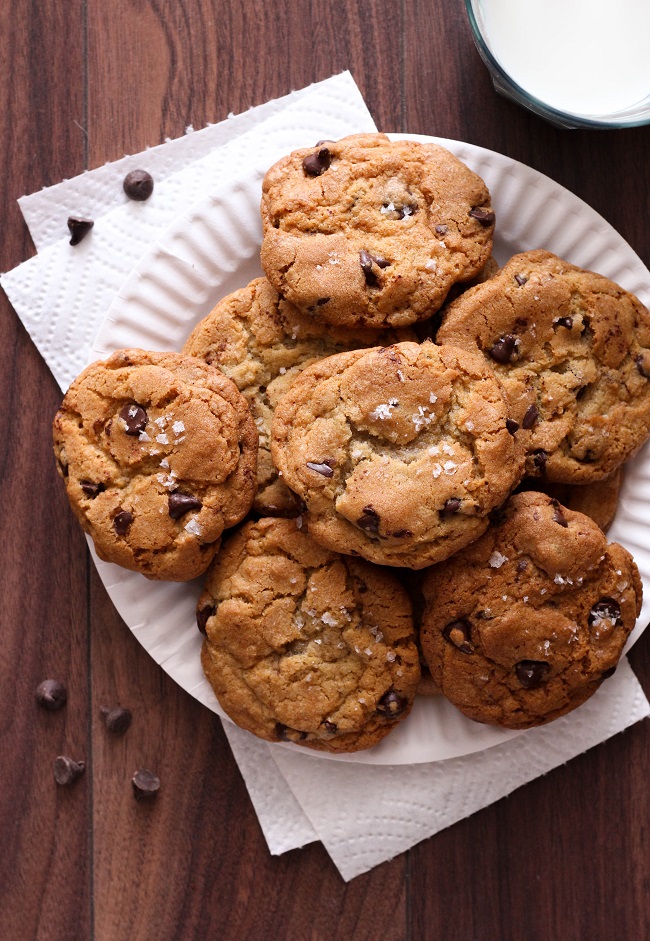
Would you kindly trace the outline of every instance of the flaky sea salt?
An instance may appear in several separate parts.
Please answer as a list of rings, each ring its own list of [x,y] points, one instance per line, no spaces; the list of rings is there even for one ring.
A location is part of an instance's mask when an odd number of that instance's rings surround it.
[[[444,473],[449,476],[454,475],[457,470],[457,465],[452,461],[446,461],[443,466]]]
[[[376,407],[376,409],[370,414],[370,418],[374,420],[384,420],[390,418],[392,410],[399,404],[397,399],[392,398],[386,403],[382,403]]]
[[[280,367],[279,372],[280,375],[285,375],[286,373],[286,368],[284,367]]]
[[[380,207],[380,211],[382,214],[386,214],[390,212],[395,210],[395,208],[394,203],[390,202],[385,206]]]
[[[336,626],[338,620],[329,612],[325,612],[321,617],[322,622],[329,626]]]
[[[437,259],[432,258],[427,261],[425,265],[425,269],[432,272],[436,272],[438,266]]]
[[[145,432],[147,431],[141,431],[138,437],[139,441],[144,442],[150,442],[151,440],[150,436]]]
[[[157,435],[155,440],[159,443],[165,445],[169,444],[169,440],[167,434],[161,434]]]
[[[162,415],[164,416],[159,416],[158,418],[154,419],[154,423],[160,428],[163,429],[167,423],[168,420],[166,416]]]
[[[454,450],[450,445],[445,442],[442,446],[442,451],[448,455],[453,456],[454,454]]]
[[[185,430],[185,426],[183,422],[179,420],[174,422],[172,426],[173,431],[176,436],[180,435]]]
[[[193,518],[185,525],[184,530],[198,537],[202,535],[202,530],[196,519]]]
[[[386,656],[386,660],[389,662],[394,662],[396,658],[396,656],[395,652],[391,650],[387,652]]]
[[[167,458],[163,458],[160,462],[160,466],[166,469],[169,469],[169,462]]]
[[[405,382],[405,379],[403,374],[401,370],[399,369],[398,368],[397,373],[398,377],[400,382]]]
[[[440,476],[442,472],[442,466],[438,463],[437,463],[433,465],[432,470],[433,477],[437,479]]]
[[[508,561],[507,557],[499,552],[500,551],[495,550],[490,557],[489,562],[490,567],[495,568],[500,568],[504,563]]]

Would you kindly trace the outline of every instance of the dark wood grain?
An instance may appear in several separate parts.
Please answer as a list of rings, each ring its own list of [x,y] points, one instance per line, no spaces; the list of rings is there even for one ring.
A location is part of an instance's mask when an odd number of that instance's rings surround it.
[[[0,483],[3,509],[2,643],[0,647],[0,935],[10,941],[93,939],[100,941],[240,941],[426,941],[524,941],[585,937],[593,941],[650,937],[648,823],[650,816],[650,731],[644,722],[346,886],[320,844],[271,858],[218,719],[177,687],[141,648],[114,610],[87,557],[86,545],[67,507],[50,453],[50,422],[61,395],[3,295],[0,302],[4,341],[0,346]],[[380,128],[461,139],[508,154],[555,178],[595,207],[650,263],[650,228],[647,224],[649,128],[613,133],[559,131],[496,95],[473,46],[462,4],[431,0],[376,0],[322,3],[311,0],[59,0],[8,0],[0,6],[0,102],[2,113],[0,196],[4,213],[0,268],[7,270],[33,252],[15,201],[19,195],[185,132],[349,68]],[[62,678],[71,690],[67,708],[47,714],[34,705],[34,688],[46,675]],[[65,752],[89,762],[86,775],[70,790],[57,789],[52,778],[52,758]],[[142,766],[162,777],[161,795],[150,805],[134,801],[129,779]],[[133,725],[123,738],[107,733],[99,708],[119,704],[133,709]],[[630,658],[646,689],[650,689],[649,634],[640,640]]]

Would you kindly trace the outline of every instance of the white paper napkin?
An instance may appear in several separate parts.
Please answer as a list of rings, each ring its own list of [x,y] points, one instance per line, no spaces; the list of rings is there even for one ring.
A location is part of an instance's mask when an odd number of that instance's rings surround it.
[[[156,238],[180,210],[222,182],[230,167],[270,141],[303,134],[305,143],[375,127],[352,78],[346,73],[213,126],[90,172],[19,200],[40,254],[2,277],[1,283],[63,389],[84,366],[99,323],[125,277]],[[393,856],[650,714],[650,707],[626,660],[615,674],[582,709],[559,721],[477,754],[430,764],[394,767],[345,764],[262,742],[228,722],[223,723],[271,851],[275,855],[320,838],[346,880]],[[120,190],[122,177],[133,167],[149,168],[156,180],[154,195],[147,203],[128,203]],[[91,237],[72,249],[64,232],[67,215],[87,216],[97,221]]]

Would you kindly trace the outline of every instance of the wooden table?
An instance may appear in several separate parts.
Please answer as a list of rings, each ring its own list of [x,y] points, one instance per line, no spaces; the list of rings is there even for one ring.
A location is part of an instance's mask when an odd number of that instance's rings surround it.
[[[0,417],[3,568],[0,673],[0,937],[9,941],[97,939],[103,941],[375,939],[465,941],[650,938],[650,785],[650,725],[643,723],[366,875],[344,884],[320,844],[271,858],[217,718],[179,689],[139,646],[113,609],[97,577],[55,472],[49,426],[61,397],[53,379],[3,295]],[[496,95],[473,47],[461,0],[351,0],[319,3],[308,0],[5,0],[0,6],[0,99],[3,120],[0,186],[3,215],[0,269],[7,270],[34,253],[15,198],[90,168],[216,120],[349,68],[380,128],[461,139],[505,153],[551,176],[594,206],[650,264],[649,181],[650,128],[606,133],[558,131]],[[162,793],[151,807],[134,801],[129,780],[136,767],[156,768],[163,781]],[[50,675],[68,683],[69,702],[61,712],[49,713],[35,707],[34,689]],[[87,773],[73,788],[54,786],[52,760],[58,753],[86,759]],[[125,738],[106,736],[99,707],[120,702],[133,709],[134,723]],[[649,634],[635,646],[630,661],[650,692]]]

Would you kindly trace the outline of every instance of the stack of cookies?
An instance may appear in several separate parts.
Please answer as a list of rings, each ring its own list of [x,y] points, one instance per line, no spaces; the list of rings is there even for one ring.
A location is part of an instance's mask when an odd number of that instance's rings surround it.
[[[196,327],[179,355],[128,349],[88,368],[72,385],[54,422],[55,452],[73,509],[102,557],[157,579],[185,580],[207,573],[196,616],[204,636],[202,666],[223,708],[239,725],[270,741],[290,741],[323,751],[352,751],[375,745],[407,716],[418,690],[441,693],[472,719],[518,729],[545,723],[582,704],[614,670],[641,606],[641,583],[633,558],[603,535],[615,512],[621,470],[650,434],[650,315],[639,300],[601,275],[579,269],[542,250],[516,255],[499,271],[491,255],[495,216],[485,183],[446,150],[433,144],[394,141],[377,134],[358,135],[292,153],[270,169],[263,183],[261,261],[266,275],[228,296]],[[221,533],[242,523],[221,546]]]

